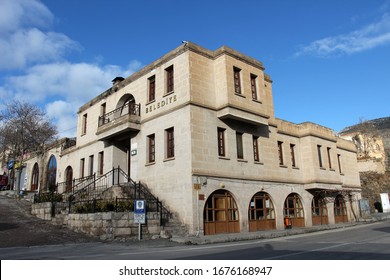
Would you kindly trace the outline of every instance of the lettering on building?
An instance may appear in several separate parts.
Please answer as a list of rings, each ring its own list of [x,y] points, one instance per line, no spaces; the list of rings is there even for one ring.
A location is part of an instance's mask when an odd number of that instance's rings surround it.
[[[145,108],[146,112],[145,112],[146,114],[156,110],[158,110],[166,106],[167,106],[172,103],[177,101],[177,96],[175,95],[164,98],[162,101],[149,105],[148,104]]]

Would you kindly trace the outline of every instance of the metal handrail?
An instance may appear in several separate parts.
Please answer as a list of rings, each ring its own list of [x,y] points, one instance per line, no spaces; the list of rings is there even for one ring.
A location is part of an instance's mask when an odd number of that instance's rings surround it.
[[[129,115],[140,116],[140,104],[131,103],[127,103],[122,106],[116,109],[101,116],[99,116],[98,123],[98,127],[100,127],[113,121],[125,115]]]
[[[93,175],[86,176],[79,178],[75,178],[71,180],[61,182],[57,183],[57,192],[59,189],[59,187],[63,187],[63,191],[62,194],[65,193],[71,193],[73,194],[77,189],[81,189],[83,187],[82,185],[88,181],[94,181],[95,179],[95,174],[91,174]],[[70,191],[66,189],[67,186],[71,186],[71,190]]]
[[[137,199],[145,199],[149,209],[158,212],[160,216],[160,224],[162,225],[167,221],[171,215],[170,211],[164,207],[162,202],[142,183],[133,181],[125,171],[123,171],[119,166],[118,168],[114,168],[105,174],[96,178],[95,175],[72,180],[73,183],[79,180],[79,184],[74,184],[74,188],[72,188],[72,193],[66,192],[59,194],[55,192],[44,200],[52,202],[52,215],[61,210],[67,208],[69,213],[75,211],[75,205],[92,204],[93,207],[86,205],[86,209],[89,211],[101,210],[101,209],[94,204],[98,201],[106,201],[100,197],[102,193],[115,185],[121,185],[126,187],[128,197],[116,198],[115,207],[116,212],[118,209],[118,201],[126,201],[130,203]],[[36,202],[42,202],[37,196]],[[75,186],[80,186],[85,183],[87,183],[81,188]],[[65,184],[68,182],[61,182],[60,184]]]

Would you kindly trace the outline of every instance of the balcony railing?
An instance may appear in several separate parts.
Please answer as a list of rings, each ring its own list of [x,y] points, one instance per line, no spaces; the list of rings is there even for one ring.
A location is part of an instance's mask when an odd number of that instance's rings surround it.
[[[140,104],[131,103],[127,103],[122,106],[118,108],[99,117],[98,123],[98,127],[100,127],[109,123],[110,123],[123,116],[130,116],[128,115],[140,116]]]

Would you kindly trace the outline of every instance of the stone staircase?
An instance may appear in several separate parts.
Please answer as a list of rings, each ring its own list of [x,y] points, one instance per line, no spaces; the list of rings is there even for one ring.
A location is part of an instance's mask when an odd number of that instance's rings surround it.
[[[161,234],[160,234],[162,238],[174,238],[178,236],[180,237],[187,236],[188,234],[188,230],[186,226],[181,222],[177,215],[178,214],[172,213],[169,219],[162,228]]]

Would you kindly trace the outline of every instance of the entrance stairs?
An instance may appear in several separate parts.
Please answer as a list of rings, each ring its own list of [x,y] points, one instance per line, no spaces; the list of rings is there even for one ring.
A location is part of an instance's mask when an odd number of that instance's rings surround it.
[[[83,205],[87,205],[86,209],[91,212],[95,212],[93,207],[100,202],[106,203],[112,201],[112,211],[120,211],[115,206],[120,201],[127,203],[131,205],[134,200],[146,200],[147,211],[159,213],[161,232],[161,237],[186,236],[188,232],[186,228],[181,222],[177,214],[170,212],[157,197],[152,194],[148,187],[140,182],[133,181],[123,170],[118,167],[111,170],[105,174],[97,178],[93,175],[84,180],[78,179],[76,183],[72,185],[71,190],[58,195],[61,196],[60,202],[55,202],[55,209],[52,210],[52,217],[55,218],[55,213],[61,214],[73,213]],[[125,210],[131,212],[134,208],[131,207]]]

